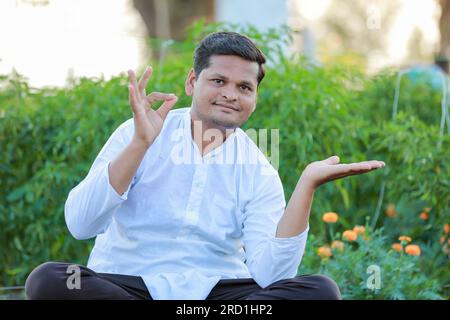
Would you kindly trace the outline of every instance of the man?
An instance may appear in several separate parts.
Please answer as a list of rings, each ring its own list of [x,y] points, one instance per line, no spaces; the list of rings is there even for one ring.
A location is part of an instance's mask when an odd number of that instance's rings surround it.
[[[67,263],[47,262],[33,270],[26,282],[26,294],[31,299],[340,299],[339,289],[333,280],[321,275],[296,276],[303,254],[309,229],[308,221],[314,190],[325,182],[350,175],[364,173],[384,166],[384,162],[372,161],[341,165],[337,156],[309,164],[302,173],[292,197],[286,207],[281,181],[278,174],[247,135],[240,128],[255,110],[258,87],[264,76],[265,57],[249,38],[233,32],[219,32],[208,35],[195,49],[193,69],[189,72],[185,85],[186,94],[193,97],[191,107],[170,111],[178,99],[175,95],[155,92],[147,95],[145,89],[153,69],[147,68],[139,82],[130,70],[129,101],[134,116],[116,129],[96,158],[86,178],[70,192],[65,207],[66,222],[71,233],[77,239],[97,238],[86,267]],[[164,101],[156,111],[151,108],[156,101]]]

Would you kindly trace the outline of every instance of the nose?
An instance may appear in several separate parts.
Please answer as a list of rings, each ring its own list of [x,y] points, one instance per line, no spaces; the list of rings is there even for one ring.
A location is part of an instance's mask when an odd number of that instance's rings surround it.
[[[237,99],[237,94],[234,89],[227,87],[228,88],[223,88],[223,90],[221,94],[223,98],[224,99],[228,101],[236,101]]]

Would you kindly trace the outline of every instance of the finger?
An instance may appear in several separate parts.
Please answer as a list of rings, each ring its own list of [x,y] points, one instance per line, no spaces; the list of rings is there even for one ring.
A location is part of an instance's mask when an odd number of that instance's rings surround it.
[[[362,162],[360,163],[355,163],[349,164],[348,170],[349,168],[350,172],[369,171],[380,167],[381,165],[371,162]]]
[[[354,169],[351,171],[338,175],[338,178],[349,176],[358,175],[362,174],[367,173],[376,169],[379,169],[377,168],[371,168],[365,167],[367,168],[355,169]]]
[[[381,167],[385,167],[386,165],[384,161],[375,160]]]
[[[373,168],[380,168],[385,166],[385,163],[382,161],[375,160],[372,160],[368,161],[364,161],[359,163],[359,164],[371,166],[369,167]]]
[[[363,174],[368,172],[371,170],[361,170],[359,171],[346,172],[344,173],[334,175],[333,177],[328,180],[329,181],[331,181],[343,178],[350,176]]]
[[[375,160],[371,160],[369,161],[365,161],[354,163],[346,164],[342,164],[342,166],[343,166],[349,170],[352,171],[356,170],[373,169],[381,168],[385,166],[385,163],[381,161]]]
[[[333,172],[337,175],[345,175],[343,176],[358,174],[367,172],[376,169],[383,167],[381,163],[376,163],[369,161],[370,162],[365,162],[346,164],[340,164],[333,166]]]
[[[140,80],[138,85],[139,87],[139,91],[141,95],[141,97],[143,97],[147,94],[145,94],[145,90],[148,80],[150,77],[153,71],[151,67],[150,66],[146,68],[143,75]]]
[[[172,94],[157,92],[153,92],[145,97],[148,103],[152,104],[157,101],[161,101],[170,100],[176,98],[176,96],[175,95],[171,93]]]
[[[132,109],[133,113],[138,115],[142,113],[142,111],[139,107],[139,105],[137,101],[135,92],[135,88],[134,86],[130,84],[128,87],[129,89],[129,102]]]
[[[327,164],[335,164],[339,163],[340,159],[339,156],[335,155],[332,156],[324,160]]]
[[[160,115],[163,120],[164,120],[169,112],[173,107],[176,103],[178,99],[179,98],[174,95],[174,97],[165,101],[158,109],[156,112]]]
[[[138,102],[141,101],[141,98],[139,94],[138,89],[136,78],[136,76],[133,70],[129,69],[131,70],[128,70],[129,80],[130,78],[130,83],[133,87],[134,94]]]

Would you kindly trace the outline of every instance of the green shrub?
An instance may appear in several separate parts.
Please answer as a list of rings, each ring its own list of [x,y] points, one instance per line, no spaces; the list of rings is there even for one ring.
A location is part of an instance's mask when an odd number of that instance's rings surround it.
[[[307,248],[314,248],[316,242],[325,244],[329,233],[320,218],[323,212],[334,211],[339,213],[342,229],[348,229],[366,223],[366,216],[371,216],[367,224],[374,227],[373,255],[368,254],[364,243],[357,249],[346,252],[345,258],[333,257],[327,265],[318,263],[314,250],[309,249],[299,270],[325,271],[337,277],[338,282],[343,284],[344,296],[350,298],[431,298],[441,296],[448,298],[449,260],[439,241],[445,224],[449,222],[450,202],[450,166],[447,158],[450,145],[450,135],[439,136],[439,113],[430,114],[429,110],[440,110],[440,97],[429,88],[402,82],[401,101],[398,116],[392,121],[391,114],[395,75],[381,75],[370,79],[359,71],[340,65],[318,67],[311,64],[301,56],[283,54],[283,47],[290,38],[286,29],[261,33],[251,27],[242,29],[228,25],[193,25],[185,42],[170,44],[164,61],[153,61],[154,75],[147,86],[150,91],[175,92],[180,97],[177,107],[190,106],[190,100],[184,93],[184,81],[192,62],[193,45],[206,33],[219,28],[241,31],[254,38],[268,55],[267,75],[260,86],[257,109],[243,128],[280,129],[280,154],[279,171],[288,200],[303,169],[309,163],[338,153],[344,163],[373,159],[383,160],[388,165],[382,170],[329,183],[317,189],[311,213],[311,237]],[[100,149],[117,126],[133,116],[128,105],[127,77],[125,72],[111,80],[82,78],[74,79],[68,88],[50,88],[38,90],[28,87],[27,80],[16,74],[0,76],[0,147],[3,156],[0,165],[1,196],[0,209],[0,286],[22,285],[30,271],[39,264],[51,260],[85,264],[94,240],[76,241],[70,235],[64,223],[64,204],[69,191],[83,179]],[[405,277],[414,276],[420,285],[431,285],[430,290],[422,293],[416,288],[417,283],[400,282],[398,287],[387,286],[381,293],[366,292],[361,285],[365,269],[363,264],[354,270],[349,270],[360,262],[375,260],[383,269],[386,279],[391,279],[395,263],[405,270]],[[420,258],[397,257],[387,249],[402,234],[409,235],[420,245],[424,253]],[[389,203],[395,204],[398,216],[391,218],[383,213]],[[429,220],[423,221],[417,217],[424,207],[432,207]],[[360,280],[351,279],[353,272],[360,274]],[[380,197],[383,184],[385,193]],[[378,244],[384,248],[375,250]]]
[[[441,288],[437,280],[429,277],[420,268],[420,260],[434,258],[428,251],[419,256],[413,256],[393,250],[385,235],[382,228],[378,229],[373,232],[370,228],[366,228],[365,237],[361,236],[354,242],[345,242],[343,251],[331,248],[332,256],[323,258],[317,255],[317,250],[323,242],[312,235],[309,241],[307,249],[303,262],[299,268],[299,274],[322,273],[336,281],[341,291],[343,299],[444,299],[439,293]],[[379,284],[374,278],[379,275]]]

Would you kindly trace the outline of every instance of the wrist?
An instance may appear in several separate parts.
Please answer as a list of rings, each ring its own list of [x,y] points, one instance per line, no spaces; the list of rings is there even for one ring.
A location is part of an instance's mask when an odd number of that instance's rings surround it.
[[[302,174],[299,179],[298,183],[303,190],[307,189],[313,191],[315,191],[318,186],[317,185],[311,178],[306,175]]]
[[[137,149],[140,149],[144,151],[148,149],[151,145],[154,142],[148,142],[143,140],[136,137],[133,137],[130,144]]]

